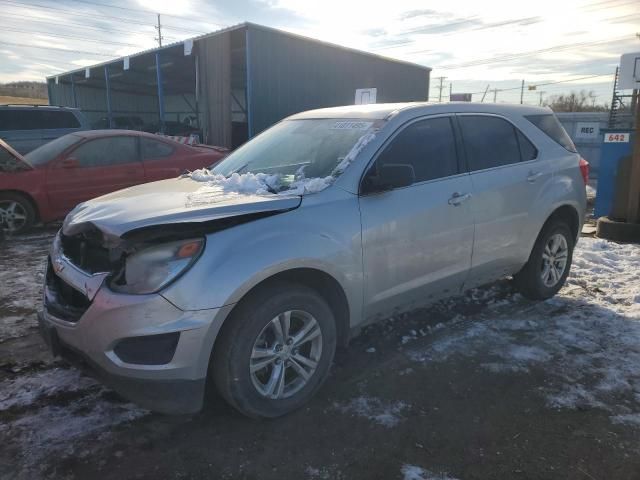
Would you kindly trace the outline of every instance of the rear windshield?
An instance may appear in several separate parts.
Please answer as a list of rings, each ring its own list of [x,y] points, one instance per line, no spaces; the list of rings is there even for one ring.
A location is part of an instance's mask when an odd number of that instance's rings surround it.
[[[573,142],[554,114],[544,114],[540,115],[530,115],[524,117],[541,130],[552,139],[570,152],[577,153],[577,150]]]
[[[81,140],[81,138],[73,134],[69,134],[58,138],[39,147],[25,155],[25,157],[33,166],[44,164],[54,159],[69,147]]]

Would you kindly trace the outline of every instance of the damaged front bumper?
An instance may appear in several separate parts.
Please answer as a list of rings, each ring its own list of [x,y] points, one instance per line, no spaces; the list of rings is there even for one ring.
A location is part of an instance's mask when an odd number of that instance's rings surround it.
[[[55,241],[46,270],[42,312],[38,316],[44,338],[54,354],[88,367],[98,378],[125,397],[151,410],[167,413],[190,413],[198,411],[202,405],[211,350],[223,319],[231,307],[192,311],[181,310],[159,294],[133,295],[114,293],[105,283],[108,273],[90,274],[76,267],[61,251],[60,242]]]

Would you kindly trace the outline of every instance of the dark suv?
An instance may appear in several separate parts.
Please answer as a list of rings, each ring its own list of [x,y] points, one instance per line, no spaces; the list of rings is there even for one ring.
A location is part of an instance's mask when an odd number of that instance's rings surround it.
[[[0,138],[10,145],[21,154],[25,154],[44,144],[67,134],[90,129],[88,122],[80,110],[72,108],[54,106],[34,105],[0,105]]]

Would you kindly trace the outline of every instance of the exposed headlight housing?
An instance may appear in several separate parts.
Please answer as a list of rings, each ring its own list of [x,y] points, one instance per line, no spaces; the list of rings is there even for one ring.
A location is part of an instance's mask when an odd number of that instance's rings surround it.
[[[162,289],[190,268],[200,255],[204,247],[204,238],[170,242],[146,248],[130,255],[126,258],[123,271],[111,280],[110,285],[111,289],[119,293],[136,294],[145,294],[154,293]]]

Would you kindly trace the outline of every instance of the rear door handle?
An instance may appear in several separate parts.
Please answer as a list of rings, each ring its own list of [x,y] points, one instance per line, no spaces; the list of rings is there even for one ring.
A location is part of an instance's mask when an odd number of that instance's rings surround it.
[[[458,192],[454,192],[448,201],[449,205],[455,206],[459,206],[460,205],[471,198],[472,195],[469,193],[462,194]]]
[[[527,180],[529,183],[533,183],[539,178],[543,175],[542,172],[539,172],[529,171],[529,173],[527,177]]]

